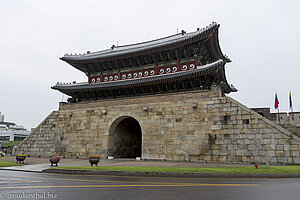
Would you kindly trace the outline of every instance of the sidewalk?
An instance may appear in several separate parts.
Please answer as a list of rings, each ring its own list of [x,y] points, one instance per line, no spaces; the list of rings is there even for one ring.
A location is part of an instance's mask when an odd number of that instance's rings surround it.
[[[235,173],[187,173],[165,172],[146,172],[124,171],[112,171],[90,170],[85,170],[55,169],[55,166],[51,167],[50,165],[49,158],[36,158],[30,157],[25,159],[24,165],[20,166],[4,167],[0,167],[0,170],[24,171],[27,172],[52,173],[68,174],[87,175],[115,175],[120,176],[160,177],[200,178],[300,178],[300,173],[292,174],[269,174]],[[98,164],[98,166],[126,166],[149,167],[239,167],[254,166],[250,164],[241,164],[219,163],[205,163],[170,161],[163,162],[162,160],[155,161],[151,160],[146,161],[142,160],[138,161],[133,159],[114,159],[110,160],[106,159],[102,159]],[[88,166],[90,166],[89,162],[87,158],[62,158],[58,164],[59,167]],[[6,161],[15,162],[15,157],[0,158],[1,161]]]
[[[129,166],[152,167],[235,167],[250,166],[252,165],[243,164],[209,163],[205,163],[185,162],[187,163],[176,161],[168,161],[164,162],[159,160],[160,161],[146,161],[142,160],[138,161],[133,159],[114,159],[110,160],[106,159],[101,159],[97,166]],[[41,172],[46,169],[51,168],[49,158],[43,158],[27,157],[25,160],[24,165],[20,166],[4,167],[0,167],[0,169],[5,170],[12,170],[32,172]],[[58,166],[61,167],[86,166],[91,166],[87,158],[63,158],[59,161]],[[14,156],[11,157],[1,158],[0,161],[4,161],[17,162]]]

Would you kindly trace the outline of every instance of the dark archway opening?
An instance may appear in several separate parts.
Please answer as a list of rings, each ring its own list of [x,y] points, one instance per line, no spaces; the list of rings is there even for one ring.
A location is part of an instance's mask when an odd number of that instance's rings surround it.
[[[142,135],[142,131],[138,121],[131,117],[121,117],[114,122],[110,128],[108,146],[108,156],[112,156],[118,158],[130,158],[141,157]]]

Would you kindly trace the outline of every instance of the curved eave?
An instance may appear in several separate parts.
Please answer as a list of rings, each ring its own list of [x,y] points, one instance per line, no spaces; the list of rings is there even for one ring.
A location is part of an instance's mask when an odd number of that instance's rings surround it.
[[[110,51],[108,50],[104,50],[105,53],[101,53],[97,54],[97,52],[83,55],[71,56],[66,56],[59,58],[62,60],[74,66],[78,66],[78,64],[89,62],[99,62],[111,60],[115,59],[116,57],[121,58],[126,58],[136,54],[141,55],[149,53],[163,50],[176,48],[179,46],[185,45],[191,43],[204,39],[208,37],[219,28],[219,24],[214,24],[209,27],[201,31],[197,31],[198,33],[185,37],[174,39],[169,41],[165,41],[160,44],[158,39],[156,44],[149,45],[145,45],[139,48],[130,48],[118,51],[119,50],[115,50]],[[133,46],[138,44],[128,45],[129,46]],[[175,35],[180,35],[179,33]],[[147,42],[144,43],[147,44]]]
[[[227,62],[231,62],[231,60],[226,56],[222,53],[219,41],[218,30],[220,29],[217,29],[214,33],[210,40],[210,46],[212,53],[215,57],[215,59],[221,59]]]
[[[221,59],[213,63],[202,66],[194,70],[185,71],[181,72],[173,73],[162,75],[158,75],[150,77],[140,78],[138,79],[124,80],[95,84],[73,85],[63,86],[57,85],[50,88],[57,90],[61,92],[71,96],[72,93],[77,92],[89,90],[107,90],[123,88],[136,87],[162,83],[169,82],[176,80],[183,80],[196,77],[200,75],[205,75],[214,73],[221,68],[225,68],[224,67],[225,62]]]
[[[237,92],[238,90],[232,86],[229,85],[226,78],[225,73],[225,66],[221,68],[219,72],[220,78],[220,80],[223,82],[219,85],[223,88],[221,88],[224,93],[228,93],[227,94],[231,92]]]

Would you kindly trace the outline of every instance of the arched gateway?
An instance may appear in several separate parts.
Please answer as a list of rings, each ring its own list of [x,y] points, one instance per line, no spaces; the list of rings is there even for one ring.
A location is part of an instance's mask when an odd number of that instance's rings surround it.
[[[141,157],[142,141],[142,130],[140,125],[138,121],[132,117],[128,116],[124,116],[117,118],[111,125],[109,131],[108,138],[107,155],[110,156],[122,158],[130,158]]]

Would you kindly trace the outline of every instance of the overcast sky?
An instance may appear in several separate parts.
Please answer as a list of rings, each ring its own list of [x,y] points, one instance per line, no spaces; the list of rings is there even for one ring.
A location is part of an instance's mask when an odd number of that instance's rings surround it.
[[[249,107],[270,107],[274,112],[274,94],[278,92],[280,111],[289,111],[288,102],[288,93],[292,91],[294,111],[300,111],[300,71],[299,66],[300,50],[300,1],[281,0],[248,1],[194,0],[150,0],[146,1],[138,0],[131,1],[69,0],[50,0],[46,1],[34,0],[20,0],[16,1],[0,0],[0,54],[1,58],[0,69],[0,111],[6,115],[6,121],[11,121],[28,128],[35,127],[52,111],[57,110],[59,101],[68,99],[62,93],[50,89],[56,82],[87,81],[87,76],[59,59],[66,53],[82,53],[88,51],[95,51],[109,48],[114,44],[122,45],[151,40],[175,34],[177,30],[195,31],[198,27],[202,28],[215,21],[221,25],[219,32],[220,45],[223,53],[229,56],[232,61],[226,65],[226,73],[228,82],[233,84],[239,91],[228,95]]]

